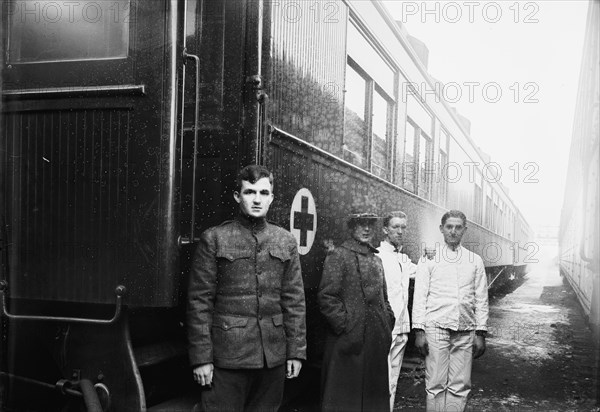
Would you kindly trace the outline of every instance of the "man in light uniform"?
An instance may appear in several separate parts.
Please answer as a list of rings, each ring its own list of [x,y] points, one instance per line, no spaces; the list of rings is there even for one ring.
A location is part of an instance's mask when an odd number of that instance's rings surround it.
[[[396,318],[395,324],[392,333],[392,341],[388,359],[388,364],[390,391],[390,410],[393,410],[396,389],[404,353],[410,330],[410,321],[407,307],[409,284],[410,278],[414,278],[417,268],[406,254],[401,253],[403,245],[403,234],[407,227],[407,217],[404,212],[389,212],[383,219],[383,227],[384,239],[378,248],[378,256],[382,262],[387,285],[388,299]]]
[[[413,328],[416,332],[415,346],[425,358],[426,368],[425,382],[427,411],[464,411],[471,387],[472,359],[481,356],[485,351],[485,340],[488,316],[488,302],[487,281],[484,265],[480,256],[464,248],[460,244],[467,227],[466,217],[461,211],[451,210],[442,217],[440,228],[445,242],[435,260],[425,260],[419,263],[416,276],[413,306]]]

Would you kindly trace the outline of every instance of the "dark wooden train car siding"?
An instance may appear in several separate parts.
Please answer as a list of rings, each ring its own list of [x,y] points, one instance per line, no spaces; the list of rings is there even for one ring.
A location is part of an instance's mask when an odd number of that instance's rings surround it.
[[[172,306],[177,304],[178,280],[176,225],[178,215],[175,203],[175,120],[170,115],[174,102],[174,41],[172,31],[180,11],[172,10],[170,2],[143,2],[131,1],[129,54],[126,59],[18,65],[2,72],[9,85],[4,90],[4,119],[3,132],[5,201],[3,205],[11,243],[8,280],[11,288],[11,297],[93,303],[114,303],[114,288],[121,283],[128,288],[126,303],[131,305]],[[31,96],[17,91],[29,89],[39,90]],[[60,88],[71,87],[71,92]]]
[[[96,301],[111,294],[120,270],[114,270],[114,263],[126,261],[132,253],[130,238],[125,231],[129,220],[127,215],[129,191],[128,170],[130,135],[130,112],[126,110],[98,110],[67,111],[53,110],[7,114],[3,132],[6,144],[6,172],[7,191],[13,195],[8,200],[8,209],[13,211],[9,224],[14,235],[9,264],[13,276],[10,280],[12,296],[56,299],[80,296]],[[93,276],[103,272],[105,276]]]
[[[270,99],[269,108],[270,120],[274,125],[319,147],[337,156],[342,156],[343,122],[343,95],[346,60],[346,36],[348,17],[348,7],[342,2],[317,3],[311,2],[274,2],[272,6],[272,47],[266,84]]]

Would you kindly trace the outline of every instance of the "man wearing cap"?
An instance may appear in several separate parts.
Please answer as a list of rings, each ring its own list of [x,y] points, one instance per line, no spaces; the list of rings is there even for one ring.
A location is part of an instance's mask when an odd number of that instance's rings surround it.
[[[413,328],[416,332],[415,346],[425,358],[426,370],[425,378],[427,411],[464,411],[471,386],[472,359],[481,356],[485,351],[485,340],[488,316],[488,302],[487,281],[484,265],[480,256],[462,247],[461,240],[467,229],[467,220],[465,214],[457,210],[451,210],[442,216],[440,230],[444,238],[444,244],[434,260],[424,260],[420,262],[417,271],[413,307]]]
[[[318,297],[320,309],[327,323],[327,332],[321,382],[321,411],[389,411],[389,387],[387,359],[391,341],[391,329],[394,323],[394,316],[387,298],[387,292],[381,262],[374,254],[378,252],[370,243],[374,237],[377,217],[374,213],[368,213],[363,210],[349,215],[348,226],[352,239],[346,241],[327,256],[319,288]]]
[[[297,378],[306,355],[305,300],[296,240],[284,229],[267,221],[266,215],[273,198],[273,176],[264,166],[250,165],[240,171],[234,198],[239,205],[239,213],[236,218],[206,230],[201,236],[195,255],[189,283],[187,320],[189,343],[189,355],[195,381],[202,386],[212,386],[202,394],[202,410],[207,411],[277,411],[281,403],[285,378]]]
[[[409,287],[410,279],[415,277],[417,266],[413,264],[408,256],[401,252],[403,245],[403,234],[407,227],[407,215],[400,211],[388,213],[383,219],[383,229],[384,238],[377,250],[379,251],[378,257],[382,260],[387,287],[388,297],[396,319],[392,334],[392,341],[388,357],[390,397],[390,409],[393,409],[395,394],[403,357],[410,330],[410,320],[407,306],[409,298]]]

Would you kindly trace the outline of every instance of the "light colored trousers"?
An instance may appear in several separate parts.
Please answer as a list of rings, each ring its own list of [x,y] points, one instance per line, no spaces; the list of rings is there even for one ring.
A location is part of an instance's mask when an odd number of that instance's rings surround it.
[[[425,360],[426,366],[425,384],[426,388],[426,408],[428,412],[438,411],[461,412],[465,410],[467,399],[471,389],[471,377],[474,331],[455,331],[434,327],[426,327],[426,337],[429,348],[429,353]]]
[[[393,337],[389,354],[388,359],[389,382],[390,386],[390,412],[393,408],[398,380],[401,369],[402,362],[408,338],[408,334],[404,333],[399,334],[394,334]]]

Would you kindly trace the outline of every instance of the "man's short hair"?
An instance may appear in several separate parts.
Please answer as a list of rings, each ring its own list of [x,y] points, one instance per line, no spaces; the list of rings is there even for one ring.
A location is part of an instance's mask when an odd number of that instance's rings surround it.
[[[444,214],[441,219],[441,221],[442,227],[446,222],[448,218],[458,218],[462,219],[463,222],[463,226],[467,226],[467,220],[466,215],[462,212],[458,210],[450,210]]]
[[[266,167],[259,165],[249,165],[240,170],[238,174],[236,184],[237,182],[237,191],[241,190],[242,185],[242,181],[247,181],[253,184],[259,180],[263,178],[268,178],[272,187],[273,185],[273,175]]]
[[[390,221],[394,218],[396,218],[407,219],[407,215],[404,212],[400,211],[391,211],[393,212],[389,212],[384,216],[383,221],[383,226],[386,227],[388,226]]]

